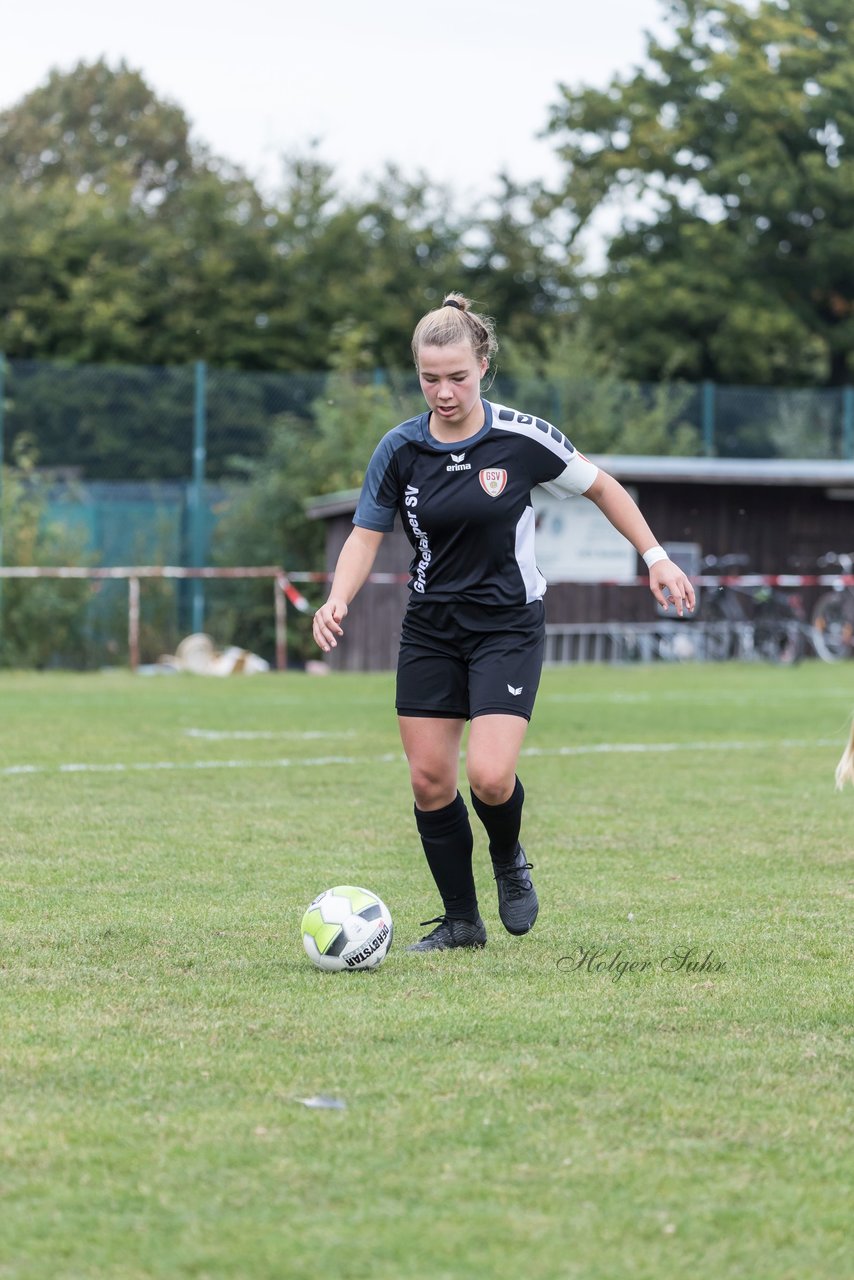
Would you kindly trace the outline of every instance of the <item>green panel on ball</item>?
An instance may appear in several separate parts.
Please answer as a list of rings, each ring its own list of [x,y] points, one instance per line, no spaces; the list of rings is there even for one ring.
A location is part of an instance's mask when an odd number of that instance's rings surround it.
[[[326,923],[319,908],[313,908],[305,913],[302,923],[302,932],[310,935],[314,940],[320,953],[324,954],[339,932],[341,926],[336,923]]]
[[[376,902],[376,896],[357,887],[353,886],[338,886],[331,890],[334,894],[347,898],[351,902],[353,913],[356,914],[364,908],[371,905]]]

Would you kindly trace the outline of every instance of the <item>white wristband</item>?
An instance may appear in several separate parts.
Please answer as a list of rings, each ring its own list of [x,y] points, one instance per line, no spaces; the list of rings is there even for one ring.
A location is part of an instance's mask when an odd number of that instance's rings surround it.
[[[641,555],[648,569],[657,563],[661,561],[669,558],[665,550],[660,545],[655,545]]]

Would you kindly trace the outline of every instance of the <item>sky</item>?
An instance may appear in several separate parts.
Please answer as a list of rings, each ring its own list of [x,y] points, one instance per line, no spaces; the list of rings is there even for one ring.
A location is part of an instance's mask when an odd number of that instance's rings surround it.
[[[400,0],[182,0],[148,0],[132,5],[109,0],[39,0],[5,6],[0,43],[0,111],[12,105],[47,79],[49,72],[104,57],[113,67],[122,60],[141,73],[158,95],[182,106],[196,139],[243,168],[266,190],[272,193],[282,172],[281,155],[306,152],[314,139],[341,187],[352,192],[392,162],[409,178],[423,172],[433,184],[449,187],[463,207],[494,190],[500,171],[522,181],[540,177],[553,182],[561,172],[550,142],[538,139],[559,96],[559,85],[604,87],[615,74],[627,74],[644,59],[645,30],[666,31],[664,0],[435,0],[421,6]]]

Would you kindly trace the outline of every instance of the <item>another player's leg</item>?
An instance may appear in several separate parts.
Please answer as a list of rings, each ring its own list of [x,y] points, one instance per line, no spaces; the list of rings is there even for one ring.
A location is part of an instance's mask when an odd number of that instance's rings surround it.
[[[399,720],[401,737],[409,765],[415,805],[415,820],[429,867],[443,904],[443,915],[424,923],[438,926],[409,950],[435,950],[459,947],[482,947],[486,942],[486,932],[479,913],[472,868],[473,841],[467,808],[458,788],[460,744],[465,722],[462,718],[446,718],[400,715]]]
[[[847,780],[854,784],[854,725],[853,723],[848,743],[838,763],[835,774],[836,786],[841,790]]]
[[[489,848],[498,893],[499,915],[507,931],[517,936],[526,933],[534,926],[538,912],[538,898],[529,873],[532,867],[519,840],[524,800],[524,789],[516,774],[516,766],[528,724],[526,719],[518,715],[484,714],[473,718],[468,744],[467,767],[473,806],[489,837]]]

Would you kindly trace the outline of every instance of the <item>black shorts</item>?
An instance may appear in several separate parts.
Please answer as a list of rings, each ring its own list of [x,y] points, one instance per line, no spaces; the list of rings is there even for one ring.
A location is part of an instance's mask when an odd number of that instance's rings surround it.
[[[396,709],[399,716],[438,717],[470,719],[483,714],[513,714],[530,720],[542,668],[545,633],[545,610],[541,599],[519,607],[493,608],[449,602],[419,602],[408,609],[403,621],[397,673]]]

